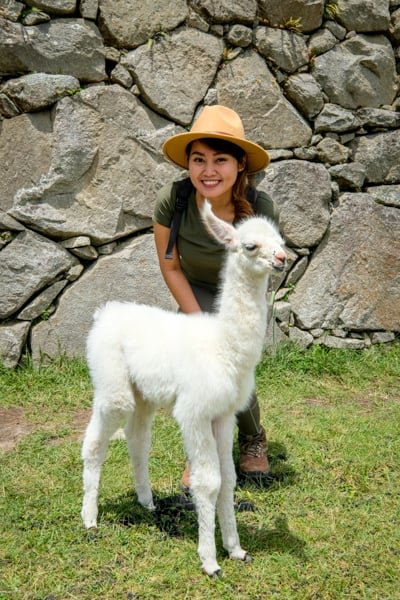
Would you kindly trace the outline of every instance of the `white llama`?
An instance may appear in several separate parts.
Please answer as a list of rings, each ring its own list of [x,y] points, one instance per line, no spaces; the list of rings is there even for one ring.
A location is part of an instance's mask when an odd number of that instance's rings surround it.
[[[265,218],[251,217],[236,228],[215,217],[207,200],[200,211],[208,232],[227,249],[218,313],[188,315],[132,303],[110,302],[96,312],[94,325],[89,334],[87,345],[88,362],[94,388],[93,412],[86,431],[82,449],[84,493],[82,511],[83,524],[88,528],[97,526],[97,500],[101,468],[111,435],[123,424],[134,473],[139,504],[151,510],[154,506],[148,475],[148,458],[151,440],[151,424],[155,410],[161,406],[170,406],[182,432],[186,451],[191,468],[191,489],[198,517],[198,551],[203,571],[211,576],[218,576],[220,569],[216,559],[215,532],[215,516],[216,508],[221,529],[223,545],[232,559],[250,561],[251,557],[241,548],[234,513],[234,490],[236,478],[232,454],[235,414],[245,407],[254,385],[254,369],[261,356],[267,316],[266,294],[269,274],[275,270],[282,271],[287,263],[282,240],[274,225]]]

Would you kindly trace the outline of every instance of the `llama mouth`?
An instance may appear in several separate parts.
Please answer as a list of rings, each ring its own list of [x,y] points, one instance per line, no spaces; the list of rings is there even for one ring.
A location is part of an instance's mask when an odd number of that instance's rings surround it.
[[[273,264],[272,266],[275,271],[281,272],[285,270],[286,266],[285,262],[280,264]]]

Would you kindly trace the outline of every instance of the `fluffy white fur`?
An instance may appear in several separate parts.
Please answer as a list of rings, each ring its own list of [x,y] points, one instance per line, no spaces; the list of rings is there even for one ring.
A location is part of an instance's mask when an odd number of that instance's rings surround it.
[[[266,292],[269,274],[274,270],[283,270],[286,260],[282,239],[274,225],[264,218],[252,217],[235,228],[217,218],[206,201],[201,211],[204,224],[210,233],[228,250],[217,314],[178,314],[147,306],[132,303],[110,302],[96,312],[94,324],[87,341],[87,355],[94,389],[93,412],[87,428],[82,448],[84,493],[82,515],[84,525],[88,528],[97,526],[97,500],[101,468],[110,438],[121,425],[125,423],[125,434],[134,471],[139,503],[151,510],[154,506],[148,475],[148,457],[150,446],[152,416],[159,406],[170,406],[182,432],[186,451],[191,467],[191,490],[197,508],[199,531],[198,550],[203,570],[210,575],[218,574],[220,568],[216,560],[215,533],[215,512],[217,508],[224,546],[232,559],[249,560],[249,556],[240,546],[234,511],[234,489],[236,478],[232,455],[233,431],[236,413],[245,407],[254,385],[254,369],[261,356],[267,314]]]

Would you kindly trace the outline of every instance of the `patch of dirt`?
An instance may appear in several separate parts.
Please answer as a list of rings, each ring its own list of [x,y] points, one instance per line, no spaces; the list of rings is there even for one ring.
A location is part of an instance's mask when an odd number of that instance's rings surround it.
[[[309,397],[304,399],[304,402],[309,405],[313,406],[322,407],[328,407],[329,405],[329,401],[325,399],[318,397]]]
[[[75,436],[76,436],[80,439],[82,439],[91,415],[91,409],[83,409],[73,413],[72,417],[71,426],[73,430]]]
[[[33,424],[26,419],[24,408],[0,408],[0,450],[7,451],[13,450],[22,438],[36,430],[43,429],[43,426]],[[88,409],[78,411],[72,414],[67,424],[72,430],[70,435],[66,437],[54,438],[48,443],[54,444],[61,443],[67,439],[69,440],[82,439],[89,419],[91,411]],[[44,429],[49,429],[49,424],[45,425]]]
[[[36,428],[33,424],[28,422],[25,418],[24,408],[0,408],[0,449],[5,451],[12,450],[23,437],[32,432]]]
[[[57,437],[53,437],[48,441],[49,445],[55,446],[63,443],[67,441],[73,441],[77,440],[82,441],[86,427],[90,418],[91,413],[91,409],[83,409],[76,412],[69,416],[69,421],[65,424],[71,429],[71,433],[65,436]]]

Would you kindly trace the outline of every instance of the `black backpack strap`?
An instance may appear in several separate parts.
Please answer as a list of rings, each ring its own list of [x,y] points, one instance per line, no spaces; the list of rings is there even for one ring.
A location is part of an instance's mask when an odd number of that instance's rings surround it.
[[[249,185],[246,190],[246,197],[248,201],[251,205],[254,212],[255,214],[257,211],[257,189],[254,187]]]
[[[175,209],[172,217],[169,238],[165,254],[165,259],[173,259],[173,251],[177,238],[183,213],[187,206],[189,196],[193,188],[190,177],[173,183],[171,195],[175,198]]]

